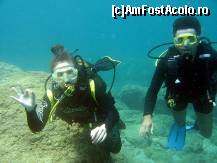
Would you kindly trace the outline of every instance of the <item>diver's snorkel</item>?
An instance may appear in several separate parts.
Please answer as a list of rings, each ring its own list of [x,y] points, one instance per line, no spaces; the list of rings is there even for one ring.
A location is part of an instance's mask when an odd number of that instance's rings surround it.
[[[79,49],[75,49],[74,51],[69,53],[69,54],[73,56],[73,55],[79,51]]]

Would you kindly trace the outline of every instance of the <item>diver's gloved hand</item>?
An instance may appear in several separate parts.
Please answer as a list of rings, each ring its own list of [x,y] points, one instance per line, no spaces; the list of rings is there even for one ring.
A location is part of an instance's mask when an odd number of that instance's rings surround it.
[[[106,124],[104,124],[100,126],[95,128],[96,129],[91,130],[90,137],[91,135],[91,139],[93,144],[97,144],[101,143],[106,139],[107,135],[107,131],[105,125]]]
[[[152,133],[153,135],[153,124],[151,115],[146,115],[145,114],[144,119],[140,127],[139,135],[142,137],[149,138]]]
[[[12,87],[12,88],[16,93],[16,97],[14,96],[9,96],[12,98],[17,101],[22,105],[25,107],[28,112],[32,111],[35,107],[36,103],[35,105],[35,95],[31,90],[27,89],[24,90],[19,84],[18,87]]]

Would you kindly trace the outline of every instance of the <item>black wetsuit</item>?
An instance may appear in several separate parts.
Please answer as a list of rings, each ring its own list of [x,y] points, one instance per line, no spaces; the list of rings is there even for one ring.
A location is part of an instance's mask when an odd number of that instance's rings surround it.
[[[214,103],[216,93],[217,67],[217,52],[206,43],[199,44],[195,58],[193,60],[187,55],[181,55],[174,46],[169,48],[165,57],[168,59],[161,59],[157,66],[149,88],[145,98],[144,111],[144,115],[151,114],[153,113],[157,98],[157,95],[163,83],[164,83],[167,88],[167,92],[165,97],[167,101],[169,98],[174,100],[176,104],[173,109],[178,111],[186,108],[188,103],[192,103],[194,107],[195,111],[202,113],[211,113],[213,106],[211,102],[209,102],[210,98]]]
[[[66,96],[59,104],[55,113],[56,116],[70,124],[76,122],[86,124],[90,123],[98,125],[105,123],[108,135],[105,141],[108,145],[109,151],[115,153],[119,152],[121,147],[121,142],[119,132],[119,130],[114,127],[119,120],[119,114],[114,105],[115,101],[110,93],[106,93],[106,85],[104,81],[96,74],[93,78],[95,85],[95,94],[97,102],[95,101],[90,92],[89,83],[84,84],[80,85],[77,85],[75,91],[72,96]],[[46,124],[48,120],[51,109],[51,104],[47,96],[48,95],[44,95],[42,102],[35,107],[34,111],[30,112],[27,112],[27,119],[29,127],[33,132],[37,132],[42,130]],[[58,88],[53,87],[52,91],[55,98],[59,98],[63,94],[64,90],[60,90],[62,89],[57,87]],[[97,119],[95,122],[94,111]]]

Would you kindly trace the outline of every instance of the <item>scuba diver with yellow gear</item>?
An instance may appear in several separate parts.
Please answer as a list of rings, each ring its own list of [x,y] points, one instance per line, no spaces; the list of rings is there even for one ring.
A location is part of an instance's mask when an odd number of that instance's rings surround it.
[[[119,114],[114,105],[115,103],[110,91],[106,92],[106,84],[96,72],[109,70],[121,62],[114,60],[107,56],[100,60],[95,64],[90,64],[85,61],[79,56],[72,56],[63,49],[65,48],[61,45],[56,45],[50,49],[54,55],[51,65],[52,76],[51,74],[45,83],[46,92],[41,103],[36,105],[35,100],[35,94],[29,89],[24,90],[22,87],[13,88],[16,92],[18,96],[10,96],[24,106],[27,114],[28,125],[33,133],[41,131],[45,126],[48,121],[53,121],[56,116],[70,124],[76,122],[82,124],[88,124],[90,127],[89,137],[92,144],[99,145],[108,153],[108,160],[110,157],[110,152],[117,153],[120,151],[122,145],[119,130],[116,126],[119,121]],[[47,85],[51,78],[49,89]],[[105,160],[101,160],[102,163]]]
[[[207,39],[200,37],[201,31],[201,26],[199,21],[194,17],[181,17],[176,19],[173,25],[173,33],[174,39],[172,45],[159,57],[154,57],[150,55],[153,50],[163,45],[171,45],[171,43],[162,44],[151,49],[148,54],[150,58],[158,59],[156,63],[157,66],[145,98],[144,111],[144,117],[140,129],[140,136],[149,136],[153,129],[152,116],[156,102],[158,92],[164,82],[167,89],[165,98],[169,107],[172,111],[175,123],[171,127],[169,133],[167,147],[171,149],[181,150],[185,146],[186,126],[186,110],[188,103],[192,103],[196,114],[196,122],[195,126],[199,128],[201,135],[207,138],[211,137],[212,133],[212,122],[213,124],[212,110],[215,105],[215,99],[217,84],[217,53],[211,45],[211,42]]]

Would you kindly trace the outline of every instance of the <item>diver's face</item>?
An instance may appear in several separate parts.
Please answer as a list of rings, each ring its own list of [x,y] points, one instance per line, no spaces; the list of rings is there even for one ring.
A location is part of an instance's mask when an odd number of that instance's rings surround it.
[[[78,72],[78,71],[72,63],[64,61],[65,62],[60,62],[54,67],[52,77],[55,82],[57,82],[60,86],[64,86],[66,84],[75,84],[77,82]]]
[[[184,55],[185,54],[194,56],[196,53],[198,45],[198,35],[197,37],[195,29],[191,28],[187,28],[189,29],[185,29],[177,30],[174,38],[174,42],[175,46],[180,53]]]

